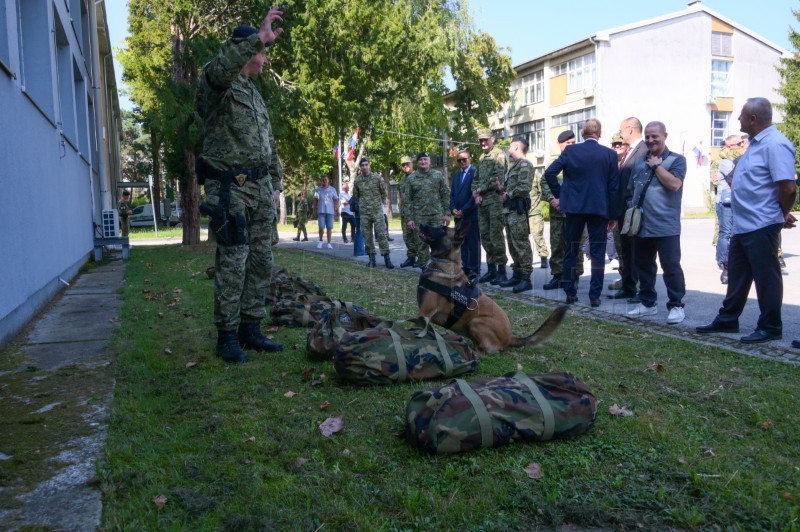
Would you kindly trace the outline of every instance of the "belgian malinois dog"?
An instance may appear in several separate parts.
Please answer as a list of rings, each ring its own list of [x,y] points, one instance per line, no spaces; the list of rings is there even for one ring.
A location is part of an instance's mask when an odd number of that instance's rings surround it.
[[[431,246],[431,262],[421,275],[417,293],[419,310],[418,315],[428,317],[435,323],[471,339],[481,354],[489,354],[497,352],[508,346],[534,346],[547,341],[560,325],[568,306],[562,306],[553,311],[544,323],[530,336],[520,338],[512,334],[510,321],[507,315],[491,298],[470,284],[460,265],[461,261],[460,248],[469,227],[469,222],[459,222],[455,228],[420,225],[420,238]]]

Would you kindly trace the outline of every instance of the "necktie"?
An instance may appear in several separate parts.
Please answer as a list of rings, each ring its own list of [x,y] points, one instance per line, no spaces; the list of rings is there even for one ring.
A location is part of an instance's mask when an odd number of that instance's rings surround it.
[[[460,185],[463,186],[464,184],[465,176],[466,172],[463,170],[461,171],[460,180]]]
[[[627,146],[626,150],[621,160],[620,161],[619,166],[620,170],[623,166],[631,149],[630,146]]]

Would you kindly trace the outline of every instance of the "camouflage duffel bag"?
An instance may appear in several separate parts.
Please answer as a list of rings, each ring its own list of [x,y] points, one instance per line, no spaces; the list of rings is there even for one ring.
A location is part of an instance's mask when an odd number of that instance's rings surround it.
[[[466,339],[458,335],[450,333],[440,335],[428,318],[421,317],[413,320],[401,321],[386,321],[373,328],[344,334],[334,354],[334,367],[340,379],[348,383],[359,385],[385,384],[451,377],[474,372],[479,364],[478,356]]]
[[[288,327],[312,327],[322,320],[324,313],[330,309],[333,305],[333,301],[328,296],[310,295],[302,295],[295,299],[282,299],[276,302],[270,310],[272,324]]]
[[[333,302],[333,307],[323,312],[322,318],[307,335],[307,353],[309,358],[313,360],[329,360],[333,358],[336,348],[344,334],[378,326],[385,319],[369,313],[359,306],[349,302],[342,302],[337,300]]]
[[[468,381],[458,379],[439,389],[420,391],[413,395],[406,409],[406,439],[418,448],[433,454],[450,454],[486,447],[498,447],[514,441],[542,441],[579,435],[590,430],[595,420],[597,401],[586,385],[569,373],[542,374],[529,376],[520,371],[496,378],[481,378]]]
[[[295,300],[302,295],[326,296],[324,290],[315,283],[291,274],[285,269],[280,269],[274,273],[268,290],[265,303],[268,305],[274,304],[283,299],[288,299]]]

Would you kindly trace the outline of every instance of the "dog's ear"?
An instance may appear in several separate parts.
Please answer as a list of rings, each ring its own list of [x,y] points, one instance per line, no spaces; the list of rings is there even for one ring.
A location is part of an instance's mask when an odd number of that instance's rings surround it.
[[[455,226],[454,238],[454,242],[458,247],[462,244],[465,239],[472,222],[468,219],[462,217],[462,218],[457,219]]]

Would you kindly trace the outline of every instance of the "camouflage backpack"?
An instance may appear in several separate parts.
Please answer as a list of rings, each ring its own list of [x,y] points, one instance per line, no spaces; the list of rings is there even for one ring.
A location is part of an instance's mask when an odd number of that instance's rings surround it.
[[[481,378],[469,381],[458,379],[439,389],[415,392],[407,406],[405,434],[408,441],[419,448],[433,454],[457,453],[485,447],[498,447],[514,441],[544,441],[583,434],[592,428],[596,414],[596,400],[585,384],[577,380],[569,373],[557,373],[534,375],[516,372],[497,378]]]
[[[265,303],[267,305],[272,305],[283,299],[290,299],[294,300],[303,295],[308,295],[325,296],[324,290],[315,283],[290,274],[286,269],[280,269],[274,273],[269,287]]]
[[[307,353],[309,358],[313,360],[331,360],[342,337],[345,333],[359,331],[377,326],[385,319],[369,313],[359,306],[349,302],[342,302],[337,300],[333,302],[333,307],[323,312],[322,318],[307,335]]]
[[[342,336],[334,356],[334,367],[340,379],[348,383],[358,385],[387,384],[450,377],[474,372],[479,364],[478,355],[463,337],[450,333],[440,335],[428,318],[421,317],[413,320],[384,322],[373,328],[347,333]]]
[[[299,295],[296,299],[280,299],[273,305],[270,311],[272,323],[276,325],[288,327],[312,327],[322,320],[323,314],[333,306],[333,300],[327,296],[313,295]]]

